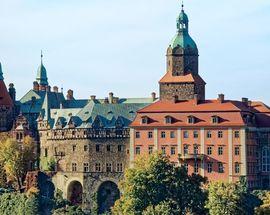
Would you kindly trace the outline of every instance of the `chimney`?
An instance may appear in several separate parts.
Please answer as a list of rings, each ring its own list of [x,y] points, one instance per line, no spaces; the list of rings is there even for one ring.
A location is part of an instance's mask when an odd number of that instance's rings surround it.
[[[194,105],[198,105],[198,100],[199,102],[198,98],[198,94],[194,94],[194,100],[193,98],[194,104]]]
[[[53,92],[56,93],[58,93],[58,87],[56,86],[53,87]]]
[[[9,85],[9,94],[13,101],[16,101],[16,91],[14,87],[14,85],[15,84],[11,83]]]
[[[73,90],[69,89],[67,92],[67,100],[73,100],[74,99],[73,94]]]
[[[156,99],[156,93],[154,92],[152,92],[151,95],[153,101],[157,100]]]
[[[249,102],[248,98],[244,98],[243,96],[242,101],[242,103],[246,106],[248,106],[248,102]]]
[[[225,102],[224,101],[225,95],[223,94],[219,94],[218,97],[218,101],[221,103]]]
[[[96,98],[96,96],[95,95],[91,95],[90,98],[91,100],[95,100]]]
[[[173,103],[177,103],[178,99],[178,97],[179,96],[175,95],[173,97]]]
[[[111,91],[109,94],[109,103],[112,104],[113,102],[114,95]]]
[[[105,97],[104,104],[109,104],[109,100],[108,97]]]
[[[119,100],[119,97],[114,97],[113,100],[113,104],[118,104]]]
[[[33,83],[33,90],[35,91],[39,91],[39,85],[37,81],[36,81],[34,82]]]

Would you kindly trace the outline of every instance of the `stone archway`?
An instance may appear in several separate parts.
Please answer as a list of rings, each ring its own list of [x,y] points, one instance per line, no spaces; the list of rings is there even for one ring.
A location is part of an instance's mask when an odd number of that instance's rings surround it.
[[[109,181],[106,181],[102,183],[98,189],[97,197],[98,203],[98,214],[102,214],[106,212],[110,211],[111,207],[114,206],[115,201],[119,199],[120,197],[120,192],[117,185],[113,182]]]
[[[82,203],[82,195],[83,191],[82,184],[78,181],[73,181],[69,183],[67,190],[67,199],[74,205],[81,205]]]

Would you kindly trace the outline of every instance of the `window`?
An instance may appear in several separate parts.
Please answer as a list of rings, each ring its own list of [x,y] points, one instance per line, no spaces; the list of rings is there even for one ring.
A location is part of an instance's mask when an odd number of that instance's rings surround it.
[[[153,153],[153,146],[149,146],[148,149],[148,153],[151,154]]]
[[[118,145],[118,152],[123,152],[124,150],[124,146],[122,145]]]
[[[135,136],[137,139],[140,138],[140,132],[136,132],[135,135]]]
[[[223,148],[224,147],[220,146],[218,148],[218,155],[223,155]]]
[[[198,174],[197,173],[199,172],[199,166],[197,162],[195,162],[194,165],[194,173]]]
[[[166,147],[164,146],[161,147],[162,155],[165,155],[166,153]]]
[[[239,131],[235,131],[234,133],[234,137],[237,138],[241,137],[240,136],[240,132]]]
[[[264,147],[262,150],[262,171],[265,172],[269,172],[270,170],[270,151],[269,147]]]
[[[224,173],[224,167],[223,163],[220,163],[219,161],[218,166],[218,172],[220,173]]]
[[[235,150],[235,155],[240,155],[240,147],[236,146],[234,152]]]
[[[195,122],[195,117],[193,116],[188,116],[188,124],[194,124]]]
[[[184,145],[184,155],[187,155],[189,153],[188,150],[188,145]]]
[[[106,163],[106,172],[112,172],[112,164],[110,163]]]
[[[212,134],[211,131],[207,131],[207,138],[212,138]]]
[[[194,154],[197,155],[199,154],[198,145],[194,145]]]
[[[95,166],[95,172],[101,172],[101,164],[100,163],[96,163]]]
[[[149,139],[153,138],[153,132],[148,132],[148,137]]]
[[[207,155],[212,155],[212,148],[213,147],[209,146],[207,148]]]
[[[184,167],[187,172],[188,172],[188,163],[184,163]]]
[[[84,163],[84,172],[89,172],[89,163]]]
[[[161,133],[161,138],[166,138],[166,133],[167,132],[163,131]]]
[[[139,155],[141,150],[139,149],[141,149],[138,145],[135,149],[135,154]]]
[[[96,152],[100,152],[100,145],[96,145]]]
[[[123,172],[123,164],[121,163],[117,163],[117,172]]]
[[[218,131],[218,138],[223,138],[223,131]]]
[[[72,148],[73,152],[77,151],[76,150],[76,145],[73,145]]]
[[[240,173],[240,165],[237,161],[235,164],[235,173],[238,174]]]
[[[193,133],[193,137],[196,138],[198,138],[199,134],[198,136],[198,131],[194,131]]]
[[[165,119],[165,123],[167,124],[171,124],[172,122],[172,117],[168,116],[166,116]]]
[[[75,172],[77,171],[77,163],[72,163],[72,171]]]
[[[107,145],[106,148],[107,148],[107,152],[111,152],[112,150],[112,149],[111,145]]]
[[[219,122],[219,117],[217,116],[212,116],[212,123],[214,124],[218,124]]]
[[[88,145],[84,145],[84,151],[87,152],[88,150]]]
[[[149,120],[147,116],[143,116],[145,117],[142,117],[141,122],[143,124],[148,124],[148,122]]]
[[[170,138],[175,138],[175,133],[176,132],[172,131],[170,133]]]
[[[171,155],[175,155],[176,153],[176,148],[175,147],[171,147]]]
[[[213,165],[212,163],[207,163],[207,171],[208,173],[212,173],[212,169]]]
[[[49,149],[45,148],[44,153],[44,157],[47,157],[48,155],[48,150]]]
[[[184,131],[183,134],[184,138],[189,138],[189,134],[188,131]]]

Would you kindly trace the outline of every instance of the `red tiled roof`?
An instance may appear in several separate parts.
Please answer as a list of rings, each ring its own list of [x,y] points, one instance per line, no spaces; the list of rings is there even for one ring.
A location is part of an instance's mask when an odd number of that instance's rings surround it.
[[[11,107],[13,106],[13,102],[8,92],[5,84],[3,80],[0,80],[0,106],[4,106]]]
[[[193,99],[188,101],[180,101],[176,103],[165,101],[159,101],[148,106],[138,111],[138,113],[134,121],[132,122],[131,127],[143,126],[144,127],[172,127],[179,126],[183,127],[186,126],[190,127],[217,126],[246,126],[247,124],[244,119],[244,115],[249,114],[256,114],[256,125],[259,127],[270,127],[270,108],[262,102],[252,102],[250,107],[240,101],[235,101],[227,100],[221,103],[220,101],[216,100],[210,100],[200,101],[197,105]],[[187,124],[187,117],[191,115],[197,118],[196,124]],[[149,121],[150,123],[142,125],[141,122],[141,115],[148,116],[150,120]],[[169,116],[168,115],[172,116],[175,120],[172,124],[165,124],[165,116]],[[211,121],[211,118],[214,114],[219,117],[221,121],[217,124],[213,124]]]
[[[205,84],[204,80],[198,75],[196,75],[190,74],[192,73],[182,76],[172,76],[172,74],[168,72],[162,77],[162,79],[158,82],[161,83],[196,83],[194,82],[198,83],[202,83]]]

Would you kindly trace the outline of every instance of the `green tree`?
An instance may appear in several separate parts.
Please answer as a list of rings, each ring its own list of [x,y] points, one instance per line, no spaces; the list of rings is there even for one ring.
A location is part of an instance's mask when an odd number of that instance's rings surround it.
[[[175,167],[169,162],[168,158],[158,154],[148,157],[142,157],[136,160],[133,168],[128,169],[125,173],[124,180],[119,184],[123,194],[119,200],[116,203],[113,209],[113,213],[118,215],[141,214],[145,211],[145,213],[157,210],[161,207],[165,207],[167,201],[170,205],[170,214],[185,214],[189,211],[195,214],[204,214],[205,212],[204,205],[207,195],[201,187],[206,180],[200,176],[196,175],[189,176],[183,167]]]
[[[3,165],[3,168],[7,176],[8,180],[13,182],[18,190],[22,190],[23,181],[24,181],[26,174],[30,167],[29,164],[34,163],[34,162],[36,158],[34,151],[35,151],[35,145],[33,139],[29,137],[25,137],[22,143],[19,143],[14,140],[10,138],[8,138],[0,144],[0,163],[4,164]]]
[[[255,209],[255,214],[257,215],[261,215],[270,214],[270,192],[268,191],[263,191],[265,192],[261,192],[260,195],[261,198],[263,202],[264,203]]]
[[[233,215],[237,214],[246,215],[250,215],[254,214],[254,208],[259,204],[259,200],[255,196],[248,192],[245,180],[242,180],[236,183],[215,182],[211,182],[208,189],[209,193],[208,200],[206,206],[209,210],[210,215],[218,215],[222,214]]]
[[[174,213],[173,208],[172,210],[171,203],[169,202],[161,202],[161,203],[155,206],[149,206],[143,211],[142,215],[170,215]]]

